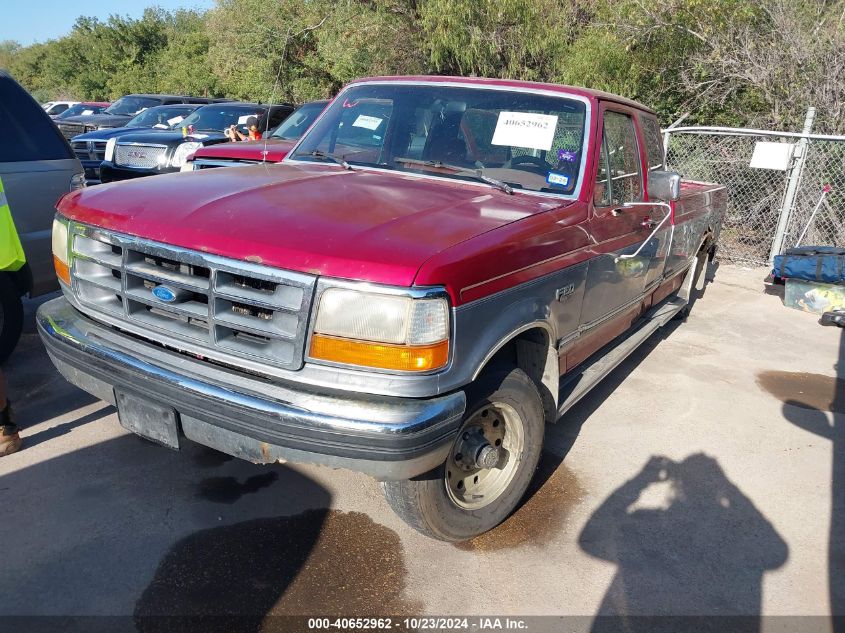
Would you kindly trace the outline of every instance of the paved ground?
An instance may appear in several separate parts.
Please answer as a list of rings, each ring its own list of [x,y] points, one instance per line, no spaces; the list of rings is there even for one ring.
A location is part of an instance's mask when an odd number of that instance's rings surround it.
[[[687,321],[655,337],[547,433],[547,450],[533,495],[510,521],[491,533],[459,547],[425,539],[399,522],[382,499],[378,484],[363,475],[314,467],[254,466],[193,445],[177,454],[123,432],[113,409],[66,384],[53,369],[30,325],[8,367],[11,395],[25,430],[26,451],[0,460],[0,523],[5,539],[0,565],[0,614],[308,613],[375,614],[711,614],[822,615],[845,611],[845,502],[845,344],[838,329],[820,327],[815,317],[782,307],[779,297],[763,294],[762,272],[722,267]]]

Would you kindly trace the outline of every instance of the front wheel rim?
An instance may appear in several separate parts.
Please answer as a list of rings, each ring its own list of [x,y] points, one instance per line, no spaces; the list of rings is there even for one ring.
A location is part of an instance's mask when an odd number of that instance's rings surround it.
[[[525,445],[525,428],[519,415],[511,405],[497,402],[487,404],[476,411],[465,421],[454,443],[447,459],[444,477],[447,494],[453,503],[466,510],[478,510],[498,500],[510,486],[521,464]]]

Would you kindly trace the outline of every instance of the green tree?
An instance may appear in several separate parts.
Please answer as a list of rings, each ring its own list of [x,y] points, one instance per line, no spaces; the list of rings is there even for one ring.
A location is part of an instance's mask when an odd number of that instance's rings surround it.
[[[587,2],[560,0],[426,0],[419,5],[419,21],[423,36],[423,45],[432,69],[436,72],[446,74],[488,76],[543,81],[553,81],[562,75],[567,62],[567,50],[589,20],[592,12]]]

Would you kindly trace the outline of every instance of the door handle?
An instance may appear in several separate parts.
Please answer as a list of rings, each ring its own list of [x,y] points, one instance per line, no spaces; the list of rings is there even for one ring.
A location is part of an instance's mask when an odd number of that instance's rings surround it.
[[[620,206],[622,207],[618,207],[611,209],[611,214],[615,217],[617,217],[623,214],[623,212],[631,208],[632,207],[624,206]]]

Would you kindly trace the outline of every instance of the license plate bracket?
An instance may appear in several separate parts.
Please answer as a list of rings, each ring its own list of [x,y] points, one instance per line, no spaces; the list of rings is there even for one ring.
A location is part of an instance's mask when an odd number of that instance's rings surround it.
[[[122,426],[132,432],[145,438],[173,449],[179,450],[178,412],[172,407],[161,404],[142,396],[115,388],[115,398],[119,421]]]

